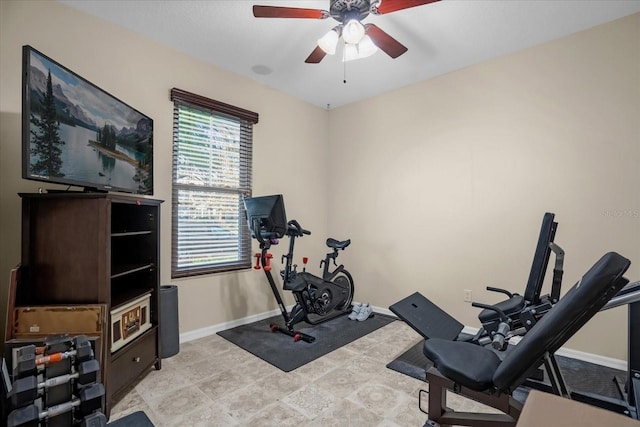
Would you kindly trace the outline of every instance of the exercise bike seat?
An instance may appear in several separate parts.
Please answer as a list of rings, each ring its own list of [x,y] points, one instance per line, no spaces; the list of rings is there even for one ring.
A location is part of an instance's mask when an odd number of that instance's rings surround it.
[[[331,248],[336,249],[344,249],[349,246],[351,242],[350,239],[348,239],[344,241],[339,241],[335,239],[329,237],[326,241],[326,245]]]
[[[493,305],[493,306],[505,313],[507,317],[511,317],[516,314],[521,312],[525,307],[526,303],[523,296],[514,293],[510,298]],[[491,322],[500,321],[500,313],[489,309],[484,309],[479,313],[478,317],[481,323],[485,324]]]

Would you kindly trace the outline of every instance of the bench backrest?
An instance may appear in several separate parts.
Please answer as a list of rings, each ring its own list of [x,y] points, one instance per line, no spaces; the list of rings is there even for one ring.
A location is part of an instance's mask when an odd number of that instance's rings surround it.
[[[554,241],[556,231],[558,224],[554,220],[555,215],[552,213],[545,213],[542,223],[529,277],[523,297],[530,304],[538,304],[540,300],[543,284],[551,252],[550,243]]]
[[[629,260],[613,251],[606,254],[587,271],[579,282],[574,285],[546,315],[539,320],[507,355],[495,372],[493,378],[493,383],[498,389],[507,392],[519,384],[531,369],[539,366],[547,353],[553,354],[611,299],[628,281],[623,276],[630,264]]]

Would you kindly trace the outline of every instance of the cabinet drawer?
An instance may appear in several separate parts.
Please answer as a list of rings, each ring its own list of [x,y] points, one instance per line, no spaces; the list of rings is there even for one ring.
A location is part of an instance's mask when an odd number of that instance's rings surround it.
[[[154,327],[139,338],[125,347],[113,358],[109,373],[110,379],[108,384],[110,389],[109,394],[116,394],[123,388],[128,385],[156,362],[157,332],[157,327]]]

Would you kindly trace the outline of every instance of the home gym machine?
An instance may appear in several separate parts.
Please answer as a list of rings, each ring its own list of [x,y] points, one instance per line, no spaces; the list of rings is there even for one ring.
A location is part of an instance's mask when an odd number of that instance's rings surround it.
[[[602,311],[626,305],[628,306],[628,356],[626,381],[616,377],[612,378],[620,398],[614,398],[585,391],[570,390],[565,381],[559,368],[554,365],[552,374],[547,376],[551,383],[544,382],[541,370],[530,370],[530,375],[524,383],[528,387],[554,393],[554,389],[567,390],[567,394],[572,399],[628,416],[635,419],[640,418],[640,280],[625,286],[599,310]],[[512,313],[508,316],[501,310],[489,305],[479,304],[473,305],[490,310],[494,310],[499,314],[500,324],[506,325],[504,331],[500,325],[494,334],[489,335],[483,326],[473,339],[462,335],[463,325],[428,299],[417,292],[393,305],[390,309],[427,340],[434,338],[456,341],[467,341],[483,346],[490,344],[497,350],[503,350],[507,341],[513,336],[524,335],[536,325],[555,305],[559,301],[554,299],[553,305],[549,306],[546,302],[541,306],[529,305],[518,315]],[[514,330],[508,330],[513,323],[512,319],[520,319],[522,326]],[[542,299],[548,301],[548,297]]]
[[[319,264],[323,270],[321,278],[306,271],[307,258],[303,258],[303,271],[297,271],[297,265],[293,263],[295,239],[312,233],[303,229],[296,220],[287,221],[282,194],[267,196],[248,198],[244,201],[247,220],[252,235],[260,244],[261,252],[255,254],[256,260],[255,269],[263,269],[281,312],[285,323],[284,327],[273,323],[269,326],[273,332],[281,332],[294,338],[296,342],[301,340],[310,343],[315,342],[315,337],[295,330],[294,325],[302,321],[312,325],[319,324],[350,312],[354,291],[353,278],[343,265],[337,265],[336,260],[339,250],[343,250],[350,244],[350,240],[341,241],[331,238],[327,239],[326,244],[331,250]],[[271,272],[271,260],[274,256],[268,252],[271,246],[279,244],[279,239],[286,235],[289,239],[289,249],[287,254],[281,257],[285,267],[280,273],[284,290],[292,292],[296,303],[288,313]],[[331,270],[330,262],[336,267]]]
[[[624,276],[631,263],[627,258],[615,252],[607,252],[592,266],[510,351],[499,355],[492,349],[467,343],[434,338],[424,341],[423,353],[435,366],[428,370],[425,379],[429,383],[428,400],[429,418],[425,426],[445,425],[492,426],[497,425],[515,427],[523,407],[522,396],[514,396],[515,392],[530,371],[544,367],[555,395],[578,400],[562,380],[562,373],[555,353],[624,287],[629,282]],[[447,404],[447,395],[449,391],[497,409],[500,413],[492,414],[451,410]],[[538,425],[555,424],[546,418],[545,414],[540,414]],[[562,420],[554,419],[556,425],[563,425]]]
[[[471,306],[483,309],[478,316],[482,326],[474,337],[461,333],[465,326],[417,292],[390,306],[390,310],[425,338],[439,338],[451,340],[462,340],[481,345],[491,344],[497,350],[505,350],[511,337],[523,335],[534,326],[539,319],[559,300],[563,274],[564,252],[554,241],[558,224],[554,221],[555,215],[547,211],[544,215],[527,284],[522,295],[493,287],[487,287],[487,290],[506,294],[509,298],[496,304],[490,305],[473,302]],[[550,294],[542,295],[543,284],[551,253],[555,254],[555,261]]]

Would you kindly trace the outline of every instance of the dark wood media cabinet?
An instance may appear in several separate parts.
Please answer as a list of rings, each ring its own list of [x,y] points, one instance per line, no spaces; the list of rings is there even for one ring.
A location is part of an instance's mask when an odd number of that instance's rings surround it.
[[[131,196],[103,193],[64,192],[43,194],[20,194],[22,201],[22,257],[23,277],[16,293],[16,306],[39,305],[106,304],[108,309],[106,324],[102,325],[100,353],[101,374],[106,393],[105,412],[108,417],[114,403],[127,391],[129,386],[153,367],[161,369],[159,333],[160,318],[159,301],[159,260],[160,200]],[[145,320],[139,321],[134,318],[111,319],[111,314],[120,310],[128,304],[148,294],[148,305],[141,309]],[[128,336],[128,340],[112,351],[112,340]]]

